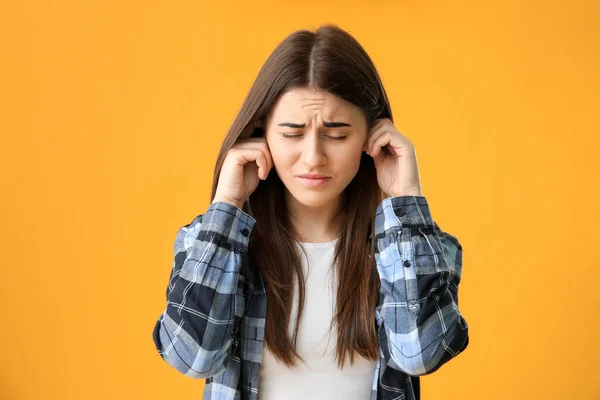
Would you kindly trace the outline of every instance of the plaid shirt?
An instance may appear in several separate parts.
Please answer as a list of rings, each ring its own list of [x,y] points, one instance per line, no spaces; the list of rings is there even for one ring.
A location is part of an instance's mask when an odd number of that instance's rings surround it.
[[[166,292],[167,303],[153,330],[153,340],[160,356],[179,372],[193,378],[206,379],[203,400],[257,399],[265,331],[267,298],[263,278],[258,270],[250,267],[247,255],[249,238],[256,219],[240,209],[223,201],[210,204],[205,214],[195,217],[191,223],[180,228],[175,239],[173,264]],[[380,298],[375,312],[380,351],[372,385],[371,400],[386,399],[419,400],[420,396],[419,377],[435,371],[466,348],[469,341],[467,323],[458,309],[458,290],[462,269],[462,248],[456,237],[442,231],[432,218],[426,197],[421,196],[387,197],[377,206],[375,224],[375,264],[381,280]]]

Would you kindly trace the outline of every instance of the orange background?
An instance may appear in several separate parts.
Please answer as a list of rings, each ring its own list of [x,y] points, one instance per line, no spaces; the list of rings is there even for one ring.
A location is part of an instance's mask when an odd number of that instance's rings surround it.
[[[4,4],[0,13],[1,55],[0,93],[2,216],[0,300],[3,306],[0,396],[4,399],[200,399],[204,382],[183,376],[163,361],[154,348],[151,331],[164,306],[176,231],[208,208],[212,170],[220,144],[259,69],[275,46],[293,30],[333,22],[352,33],[371,55],[388,90],[398,129],[417,147],[423,189],[437,223],[461,240],[464,252],[460,307],[470,326],[469,349],[435,373],[422,378],[423,399],[600,399],[597,361],[600,307],[598,240],[599,205],[598,176],[600,7],[593,1],[368,1],[270,1],[213,2],[81,1],[17,2]]]

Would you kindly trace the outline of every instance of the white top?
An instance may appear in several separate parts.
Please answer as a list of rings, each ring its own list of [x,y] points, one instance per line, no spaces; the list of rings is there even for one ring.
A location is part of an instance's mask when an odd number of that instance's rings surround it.
[[[297,350],[307,363],[298,360],[298,367],[290,369],[279,362],[265,345],[259,378],[258,400],[328,399],[363,400],[370,398],[377,361],[365,359],[359,356],[355,357],[355,364],[351,366],[348,355],[343,370],[340,370],[334,356],[337,337],[337,326],[333,326],[331,333],[328,332],[335,305],[335,271],[332,267],[334,251],[338,239],[323,243],[314,243],[296,242],[300,252],[306,282],[305,304],[298,331]],[[290,325],[287,334],[292,338],[297,312],[298,300],[296,295],[297,287],[295,287]],[[300,246],[304,248],[306,255],[302,251]]]

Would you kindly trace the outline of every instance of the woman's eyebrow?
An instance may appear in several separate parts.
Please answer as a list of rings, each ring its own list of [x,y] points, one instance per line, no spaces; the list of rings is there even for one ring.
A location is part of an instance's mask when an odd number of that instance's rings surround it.
[[[323,121],[323,126],[332,128],[339,127],[344,127],[346,126],[351,127],[351,125],[347,123],[341,122],[335,122]],[[303,128],[307,125],[305,124],[298,124],[290,122],[282,122],[284,123],[279,123],[278,126],[285,126],[293,128]]]

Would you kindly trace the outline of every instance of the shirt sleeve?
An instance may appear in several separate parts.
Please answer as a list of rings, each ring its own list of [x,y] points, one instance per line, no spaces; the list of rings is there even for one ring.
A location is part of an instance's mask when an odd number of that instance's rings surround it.
[[[215,202],[210,205],[205,214],[198,215],[188,224],[180,228],[176,236],[174,247],[174,258],[166,292],[166,307],[156,322],[153,332],[153,340],[160,356],[169,364],[185,375],[195,378],[208,378],[225,370],[232,353],[232,343],[236,343],[236,335],[245,306],[243,287],[243,272],[248,262],[247,254],[249,237],[256,220],[240,209],[225,202]]]
[[[375,260],[381,283],[380,299],[376,314],[381,350],[390,367],[404,372],[412,376],[422,376],[434,372],[448,361],[462,352],[468,345],[468,326],[458,307],[458,289],[462,272],[462,247],[457,238],[441,230],[437,223],[433,221],[427,199],[422,196],[387,197],[377,207],[375,222],[376,245]]]

